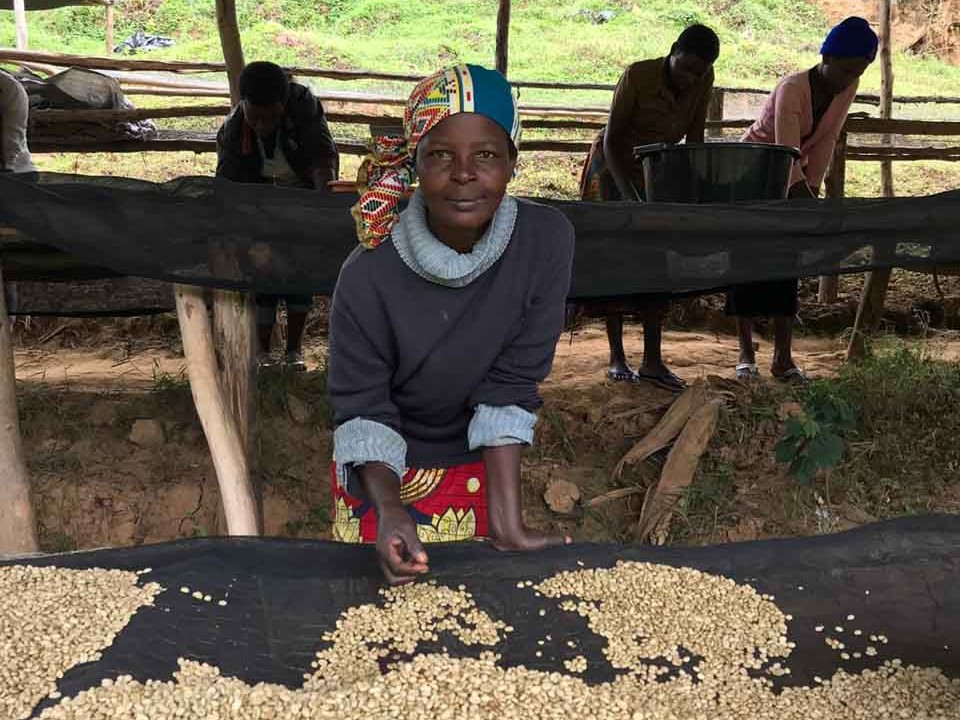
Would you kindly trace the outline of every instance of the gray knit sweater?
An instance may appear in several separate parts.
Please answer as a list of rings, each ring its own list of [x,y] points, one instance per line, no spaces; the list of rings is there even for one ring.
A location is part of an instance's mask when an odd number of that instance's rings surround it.
[[[368,462],[383,462],[401,477],[407,468],[443,468],[477,460],[482,447],[532,443],[535,412],[541,405],[537,386],[549,373],[563,322],[572,269],[574,242],[573,227],[558,210],[506,196],[484,237],[469,254],[461,255],[441,243],[428,230],[422,199],[415,193],[390,239],[375,250],[356,250],[341,269],[331,309],[328,385],[335,418],[334,454],[340,481],[350,484],[353,468]]]

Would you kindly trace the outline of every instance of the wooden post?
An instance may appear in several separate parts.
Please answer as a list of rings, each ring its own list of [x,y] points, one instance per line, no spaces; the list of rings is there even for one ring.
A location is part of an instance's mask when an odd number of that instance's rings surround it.
[[[847,360],[855,360],[863,358],[866,354],[866,335],[876,331],[882,319],[886,295],[891,276],[891,268],[886,268],[868,273],[847,352]],[[880,0],[880,38],[881,82],[880,115],[883,119],[892,119],[893,89],[894,77],[892,63],[891,40],[891,0]],[[894,193],[891,162],[885,160],[881,165],[881,189],[883,197],[892,197]],[[887,146],[890,142],[890,135],[883,135],[883,144]]]
[[[30,482],[23,454],[16,400],[14,355],[5,295],[3,291],[2,272],[0,272],[0,554],[20,554],[38,551],[38,542]]]
[[[845,184],[846,154],[848,138],[847,130],[842,130],[834,150],[829,170],[825,180],[825,189],[826,197],[830,199],[842,200],[845,195]],[[820,280],[818,302],[822,304],[834,303],[838,299],[839,285],[839,278],[835,276],[822,276]]]
[[[511,2],[510,0],[499,0],[499,6],[497,20],[495,59],[496,69],[506,76],[508,67],[508,55],[509,33]]]
[[[254,368],[256,344],[254,299],[252,293],[228,290],[217,290],[213,292],[214,335],[219,353],[221,379],[225,400],[235,424],[248,470],[253,467],[251,427],[253,423],[255,379]],[[239,78],[245,64],[236,14],[235,0],[216,0],[218,25],[233,106],[239,103]],[[254,488],[255,508],[258,525],[262,527],[261,505],[255,484],[250,485]],[[239,268],[217,267],[219,273],[239,272]],[[218,264],[231,264],[229,257],[218,258]]]
[[[106,52],[107,56],[111,55],[115,46],[114,34],[115,28],[115,6],[112,2],[106,6],[105,33],[105,38]]]
[[[724,111],[725,93],[723,89],[713,88],[711,97],[707,112],[707,120],[720,122],[724,119]],[[712,127],[707,130],[707,137],[721,138],[723,134],[723,129],[719,127]]]
[[[15,16],[16,38],[16,45],[18,50],[25,50],[28,46],[28,32],[26,15],[25,0],[13,0],[13,8]]]
[[[258,535],[257,506],[250,476],[248,457],[237,419],[232,412],[217,371],[217,363],[207,308],[202,289],[192,286],[176,285],[175,292],[177,312],[192,394],[198,415],[206,437],[217,477],[228,533],[232,535]]]
[[[237,20],[235,0],[216,0],[216,8],[218,28],[226,67],[231,94],[231,100],[235,105],[239,100],[238,82],[240,73],[245,65],[244,57]]]

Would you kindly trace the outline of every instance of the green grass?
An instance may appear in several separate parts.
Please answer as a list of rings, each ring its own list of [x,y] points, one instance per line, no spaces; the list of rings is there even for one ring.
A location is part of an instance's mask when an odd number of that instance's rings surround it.
[[[814,62],[828,23],[814,2],[778,0],[585,0],[552,4],[543,0],[518,0],[513,6],[510,45],[510,71],[514,77],[562,81],[615,81],[629,60],[665,54],[681,28],[692,22],[706,22],[719,32],[723,50],[716,69],[720,85],[772,85],[781,75]],[[404,0],[266,0],[240,0],[237,7],[247,58],[269,58],[283,63],[324,65],[426,73],[448,62],[467,61],[489,64],[494,56],[496,0],[427,0],[412,4]],[[177,45],[151,54],[153,58],[221,60],[212,2],[202,0],[126,0],[118,10],[117,40],[140,28],[174,37]],[[102,54],[104,9],[79,7],[30,14],[31,46],[40,49]],[[904,93],[951,93],[960,79],[960,69],[933,59],[897,56],[897,91]],[[583,18],[581,10],[613,9],[618,15],[610,22],[599,26]],[[15,37],[11,12],[0,12],[0,43],[11,46]],[[879,89],[879,69],[875,64],[861,83],[866,91]],[[591,95],[605,102],[605,93]]]
[[[765,383],[741,390],[722,415],[717,433],[681,509],[681,522],[674,523],[673,541],[718,542],[742,520],[753,520],[766,534],[795,535],[824,532],[863,522],[921,513],[960,512],[960,447],[955,440],[960,432],[960,362],[943,360],[935,341],[908,344],[898,340],[879,343],[874,355],[859,364],[846,364],[835,378],[819,380],[809,386],[787,390]],[[837,464],[820,472],[811,484],[788,476],[785,466],[773,463],[774,447],[784,434],[783,403],[798,402],[806,409],[823,406],[826,400],[853,409],[853,423],[843,431],[843,455]]]

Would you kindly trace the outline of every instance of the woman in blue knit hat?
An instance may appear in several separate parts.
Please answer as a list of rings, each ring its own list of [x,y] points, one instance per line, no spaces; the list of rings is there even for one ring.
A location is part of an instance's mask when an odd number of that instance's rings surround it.
[[[343,265],[331,307],[328,382],[334,414],[334,537],[345,542],[374,542],[386,578],[394,584],[408,581],[429,569],[424,543],[487,537],[501,550],[534,550],[567,541],[526,527],[521,512],[521,454],[532,441],[540,402],[537,387],[549,372],[563,324],[573,258],[573,228],[560,211],[512,197],[505,192],[514,172],[520,133],[516,103],[510,85],[500,73],[474,65],[459,65],[426,78],[413,90],[404,115],[404,136],[377,138],[360,171],[361,196],[354,210],[361,245]],[[410,202],[401,213],[398,203],[406,197]]]
[[[792,168],[789,192],[790,198],[816,198],[858,88],[859,79],[877,55],[878,37],[864,18],[850,16],[831,30],[821,48],[822,61],[811,69],[789,76],[782,80],[767,100],[758,119],[742,138],[744,142],[779,144],[799,148],[801,155]],[[774,378],[788,382],[806,379],[792,358],[792,338],[794,319],[798,311],[798,281],[794,279],[750,284],[733,288],[727,297],[727,313],[738,318],[740,357],[735,373],[739,379],[751,379],[758,376],[752,333],[754,317],[772,317],[774,321],[774,351],[771,372]]]

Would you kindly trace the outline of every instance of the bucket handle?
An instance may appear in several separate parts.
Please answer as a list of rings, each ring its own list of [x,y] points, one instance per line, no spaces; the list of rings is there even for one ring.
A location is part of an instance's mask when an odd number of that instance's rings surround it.
[[[633,157],[637,159],[658,153],[672,146],[672,144],[660,142],[662,143],[656,143],[637,146],[633,148]]]

